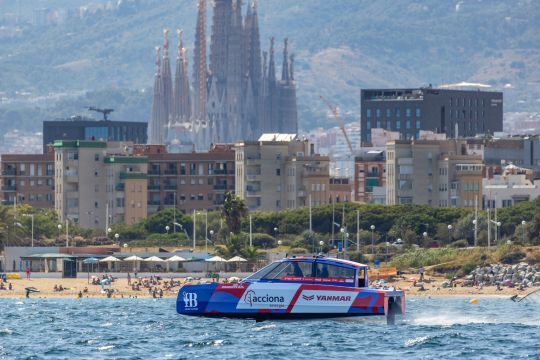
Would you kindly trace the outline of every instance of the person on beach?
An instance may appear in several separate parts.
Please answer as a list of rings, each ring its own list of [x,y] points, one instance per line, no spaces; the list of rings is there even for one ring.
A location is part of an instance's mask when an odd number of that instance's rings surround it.
[[[29,267],[26,267],[26,271],[25,269],[26,274],[26,278],[29,279],[30,279],[30,276],[31,272]]]
[[[425,271],[423,267],[420,267],[419,270],[420,277],[419,280],[421,283],[424,279],[424,273]]]
[[[131,285],[131,276],[129,272],[127,274],[127,278],[128,286]]]

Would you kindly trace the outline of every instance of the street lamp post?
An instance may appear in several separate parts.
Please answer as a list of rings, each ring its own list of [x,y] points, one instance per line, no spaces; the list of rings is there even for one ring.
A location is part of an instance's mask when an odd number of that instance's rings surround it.
[[[61,235],[62,225],[60,224],[57,225],[58,231],[58,239],[60,239]]]
[[[521,223],[522,227],[522,245],[526,244],[525,243],[525,228],[526,222],[524,219]]]
[[[212,230],[209,231],[210,237],[210,241],[213,245],[213,239],[214,231]],[[206,244],[205,248],[205,252],[208,253],[208,243],[207,245],[208,240],[208,238]]]
[[[110,232],[111,234],[112,230],[109,226],[109,228],[107,228],[107,238],[111,237],[110,236]]]
[[[274,230],[274,235],[277,239],[278,230],[277,226],[276,228],[275,226],[273,230]]]
[[[340,228],[340,232],[342,237],[342,250],[344,253],[345,249],[345,228],[341,227],[343,228]]]
[[[477,233],[478,223],[477,219],[474,219],[472,222],[474,226],[474,247],[477,247]]]
[[[319,243],[320,246],[319,253],[322,253],[322,248],[324,245],[324,241],[321,240]]]
[[[453,227],[450,223],[447,228],[448,228],[448,241],[450,244],[451,240],[451,232],[453,228]]]
[[[169,234],[170,226],[168,225],[166,225],[165,228],[167,235]]]
[[[118,243],[119,245],[119,241],[120,235],[121,234],[117,233],[114,235],[115,239]]]
[[[370,227],[371,231],[371,242],[372,244],[371,249],[373,255],[374,253],[374,235],[375,225],[371,225]]]

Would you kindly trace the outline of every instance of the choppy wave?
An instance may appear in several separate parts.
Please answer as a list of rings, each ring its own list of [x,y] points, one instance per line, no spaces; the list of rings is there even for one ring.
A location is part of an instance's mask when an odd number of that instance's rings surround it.
[[[447,298],[413,298],[408,301],[406,318],[397,326],[386,326],[384,319],[364,318],[353,321],[322,320],[255,323],[249,320],[208,319],[176,315],[174,299],[166,299],[162,301],[121,299],[85,299],[83,303],[68,299],[30,299],[21,304],[9,299],[0,300],[1,317],[0,324],[0,358],[137,358],[145,355],[157,358],[193,358],[216,357],[228,359],[254,358],[279,359],[292,357],[310,359],[317,357],[346,359],[353,358],[370,358],[395,359],[397,353],[404,359],[414,358],[477,359],[480,353],[484,358],[536,358],[540,352],[540,345],[537,340],[540,323],[540,313],[536,304],[515,303],[507,299],[480,299],[476,305],[469,304],[469,299]]]

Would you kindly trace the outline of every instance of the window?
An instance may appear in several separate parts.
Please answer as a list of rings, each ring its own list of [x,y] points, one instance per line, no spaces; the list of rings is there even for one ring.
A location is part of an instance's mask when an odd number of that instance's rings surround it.
[[[334,281],[339,282],[351,282],[349,280],[354,280],[355,274],[355,270],[350,268],[341,267],[333,265],[321,263],[316,263],[316,272],[315,277],[320,278],[330,278]]]
[[[406,116],[407,118],[411,117],[411,110],[410,108],[406,108]]]
[[[381,114],[381,110],[380,109],[376,109],[376,117],[379,118],[380,118]]]
[[[395,115],[398,119],[400,117],[401,111],[400,113],[400,108],[395,108]]]
[[[386,110],[386,117],[389,118],[391,117],[391,111],[388,107]]]
[[[416,108],[415,112],[415,116],[418,118],[422,117],[421,116],[421,110],[420,108]]]
[[[99,208],[99,203],[96,201],[94,205],[96,207],[94,208]]]
[[[276,169],[276,176],[280,176],[280,169]]]
[[[39,176],[43,176],[43,165],[41,164],[37,164],[37,175]]]
[[[416,120],[416,129],[420,129],[421,127],[421,121],[420,120]]]
[[[95,161],[99,161],[100,157],[99,154],[95,154],[94,159],[95,157]]]
[[[369,119],[366,123],[366,127],[368,130],[371,129],[371,122]]]
[[[399,129],[401,128],[401,124],[400,120],[396,120],[396,129],[400,130]]]
[[[406,128],[409,129],[411,128],[411,121],[410,120],[406,120]]]
[[[391,129],[390,130],[392,129],[392,124],[391,120],[388,120],[387,123],[387,129]]]
[[[376,122],[376,128],[381,128],[381,122],[382,121],[378,120]]]
[[[371,118],[372,114],[372,112],[370,108],[369,107],[366,111],[366,114],[367,118]]]
[[[276,267],[274,268],[263,277],[263,279],[270,280],[300,280],[297,278],[312,277],[312,263],[308,262],[287,262],[281,263]]]

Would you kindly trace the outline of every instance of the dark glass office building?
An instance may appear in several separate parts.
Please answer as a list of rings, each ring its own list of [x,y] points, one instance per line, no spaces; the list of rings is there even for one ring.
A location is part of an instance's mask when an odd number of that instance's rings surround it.
[[[366,89],[361,91],[361,139],[363,144],[369,144],[371,140],[371,128],[380,128],[401,133],[402,140],[418,139],[420,130],[428,130],[437,133],[446,133],[448,138],[472,137],[478,134],[492,133],[503,130],[503,92],[493,92],[474,90],[460,90],[429,88],[403,89]]]
[[[131,141],[137,144],[146,144],[147,140],[147,123],[145,122],[96,120],[78,117],[65,120],[43,121],[43,148],[45,153],[47,150],[47,146],[57,140],[89,140],[112,141]]]

